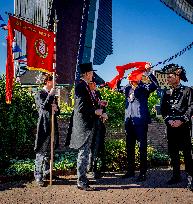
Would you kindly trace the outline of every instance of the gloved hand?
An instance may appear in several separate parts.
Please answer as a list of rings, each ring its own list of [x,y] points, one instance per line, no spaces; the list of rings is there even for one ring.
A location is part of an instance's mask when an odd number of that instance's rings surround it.
[[[106,120],[108,119],[108,115],[105,113],[104,113],[100,116]]]

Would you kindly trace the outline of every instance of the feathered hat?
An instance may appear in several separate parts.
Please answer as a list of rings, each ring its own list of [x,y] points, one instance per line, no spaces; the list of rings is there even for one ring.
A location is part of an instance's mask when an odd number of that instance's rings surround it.
[[[186,72],[184,68],[185,67],[180,66],[177,64],[171,64],[164,66],[161,71],[161,73],[168,74],[174,74],[179,76],[182,81],[187,82],[188,80],[186,76]]]

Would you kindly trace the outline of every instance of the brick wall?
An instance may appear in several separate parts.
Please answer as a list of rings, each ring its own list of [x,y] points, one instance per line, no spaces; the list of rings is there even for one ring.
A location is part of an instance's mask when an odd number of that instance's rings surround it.
[[[149,123],[148,132],[148,144],[149,144],[159,151],[167,153],[167,142],[165,130],[165,124],[154,121],[150,124]],[[59,148],[61,151],[65,149],[64,145],[66,138],[69,120],[69,118],[65,119],[59,119],[58,121],[59,125],[60,143],[60,148]],[[123,138],[124,140],[125,136],[124,130],[119,130],[116,132],[112,132],[108,130],[108,127],[107,130],[106,138],[118,138],[116,139]]]
[[[152,145],[153,147],[162,152],[167,152],[167,144],[166,131],[166,127],[164,123],[156,122],[157,121],[153,121],[151,122],[153,123],[149,124],[148,131],[148,144]]]

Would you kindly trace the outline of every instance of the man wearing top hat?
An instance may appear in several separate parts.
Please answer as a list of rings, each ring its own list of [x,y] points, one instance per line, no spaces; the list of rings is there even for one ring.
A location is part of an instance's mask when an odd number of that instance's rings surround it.
[[[86,175],[87,171],[87,168],[89,160],[89,156],[94,130],[95,115],[102,115],[102,109],[96,109],[95,102],[88,84],[92,80],[93,76],[93,71],[92,63],[87,63],[81,64],[79,66],[81,73],[81,78],[80,82],[76,85],[75,90],[75,103],[73,119],[73,124],[71,137],[70,144],[70,148],[78,149],[77,168],[77,186],[79,189],[88,191],[94,189],[89,186],[89,182]]]
[[[191,88],[183,85],[180,83],[180,79],[185,82],[188,81],[186,77],[186,73],[183,67],[179,66],[176,64],[170,64],[166,66],[161,70],[167,75],[167,81],[170,86],[170,89],[164,92],[161,104],[161,112],[166,124],[167,128],[168,149],[170,154],[172,167],[173,167],[173,175],[168,182],[169,185],[178,183],[181,181],[180,170],[180,160],[179,151],[182,150],[183,152],[185,165],[185,169],[188,175],[188,188],[193,191],[193,183],[192,179],[193,173],[193,166],[191,136],[191,119],[193,111],[193,93]]]

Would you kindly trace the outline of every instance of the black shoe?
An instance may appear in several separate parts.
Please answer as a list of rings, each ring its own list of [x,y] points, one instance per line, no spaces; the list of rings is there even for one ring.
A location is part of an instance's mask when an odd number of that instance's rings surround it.
[[[192,184],[188,184],[187,187],[189,190],[193,192],[193,182],[190,183]]]
[[[191,176],[188,176],[188,183],[187,188],[191,191],[193,191],[193,180]]]
[[[77,188],[81,190],[88,191],[96,191],[96,189],[92,187],[91,187],[88,185],[83,185],[77,184]]]
[[[135,173],[133,172],[128,172],[120,178],[122,178],[122,179],[135,177]]]
[[[44,181],[39,179],[36,179],[36,184],[41,187],[44,187]]]
[[[136,180],[137,182],[141,182],[146,181],[147,177],[146,179],[146,174],[140,174]]]
[[[167,184],[170,185],[176,184],[181,182],[181,177],[179,176],[173,176],[173,178],[172,176],[170,180],[168,180]]]

